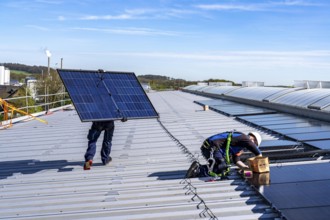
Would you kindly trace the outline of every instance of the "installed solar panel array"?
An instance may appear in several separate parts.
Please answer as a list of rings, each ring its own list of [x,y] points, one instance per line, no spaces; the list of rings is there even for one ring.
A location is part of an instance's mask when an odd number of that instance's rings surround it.
[[[330,149],[330,124],[326,122],[323,122],[316,120],[306,118],[302,118],[286,114],[273,114],[271,115],[247,116],[243,116],[239,117],[239,119],[250,123],[263,128],[273,131],[289,138],[295,140],[306,143],[312,146],[323,149]]]
[[[287,166],[279,166],[271,167],[270,173],[271,175],[271,184],[269,185],[258,187],[259,192],[267,198],[271,202],[273,206],[280,210],[286,219],[295,220],[302,220],[327,219],[330,215],[330,172],[328,172],[330,168],[329,162],[323,163],[299,164]]]
[[[314,109],[325,112],[330,113],[330,89],[323,89],[317,88],[313,89],[295,88],[264,87],[248,87],[226,86],[205,86],[193,85],[184,88],[183,90],[189,92],[211,97],[220,98],[238,98],[248,100],[275,104],[301,108],[304,109]]]
[[[210,100],[212,101],[206,100],[196,101],[194,102],[203,106],[207,105],[211,109],[229,116],[251,115],[262,114],[271,113],[275,113],[275,111],[263,108],[256,107],[243,104],[239,104],[234,102],[219,99],[215,100]]]
[[[274,113],[278,112],[267,108],[254,107],[259,103],[261,107],[266,103],[272,103],[272,106],[279,104],[288,108],[293,107],[295,112],[299,113],[299,107],[301,110],[312,109],[318,110],[310,110],[314,117],[316,112],[318,111],[324,115],[328,114],[328,109],[330,109],[330,89],[312,89],[294,88],[260,87],[232,87],[232,91],[227,86],[224,88],[218,87],[218,89],[214,86],[210,87],[213,92],[209,94],[205,92],[201,93],[196,91],[208,91],[204,85],[201,90],[198,86],[184,90],[198,94],[208,95],[212,97],[216,94],[215,90],[225,90],[229,92],[219,94],[218,98],[227,98],[233,97],[245,100],[252,100],[254,106],[250,106],[245,104],[234,104],[235,102],[224,101],[220,99],[222,101],[204,102],[202,101],[196,102],[202,105],[210,105],[210,108],[227,115],[236,116],[240,120],[277,133],[289,139],[305,143],[316,148],[326,149],[330,149],[330,123],[319,120],[315,120],[307,117],[300,117],[290,114]],[[329,116],[323,116],[323,118],[330,118]]]
[[[322,162],[321,152],[325,152],[323,155],[328,158],[330,147],[330,123],[320,120],[288,114],[282,113],[275,111],[264,114],[260,111],[250,116],[248,109],[237,114],[237,111],[241,110],[240,104],[235,108],[228,111],[228,106],[237,106],[227,100],[246,100],[245,105],[250,99],[254,106],[259,102],[261,106],[265,106],[264,103],[278,104],[283,106],[305,109],[314,109],[323,114],[330,110],[330,89],[324,89],[280,88],[236,88],[226,93],[219,93],[215,96],[216,88],[212,87],[209,91],[213,91],[210,94],[193,91],[192,93],[218,98],[223,98],[226,100],[212,101],[197,101],[201,105],[210,105],[210,109],[212,109],[227,115],[235,116],[240,121],[250,125],[255,126],[261,129],[267,130],[284,138],[286,140],[281,140],[267,141],[262,143],[261,149],[264,155],[270,157],[272,163],[271,165],[270,176],[256,175],[249,182],[276,208],[281,211],[282,215],[287,219],[327,219],[330,214],[330,184],[328,171],[330,167],[328,159]],[[299,161],[305,160],[308,161],[318,158],[321,163],[311,162],[305,162],[283,164],[277,160],[279,154],[283,154],[282,159],[289,159],[293,162],[295,157],[299,157]],[[270,179],[270,184],[261,186],[257,184]],[[292,141],[296,142],[296,147],[292,148],[293,145]],[[221,111],[213,107],[218,105]],[[208,91],[205,87],[201,90]],[[287,141],[288,146],[284,147]],[[283,146],[280,146],[282,141]]]
[[[69,70],[57,69],[58,72],[63,82],[80,117],[81,121],[100,121],[122,119],[153,118],[158,117],[158,115],[137,79],[134,73],[114,72],[93,71],[73,70]]]

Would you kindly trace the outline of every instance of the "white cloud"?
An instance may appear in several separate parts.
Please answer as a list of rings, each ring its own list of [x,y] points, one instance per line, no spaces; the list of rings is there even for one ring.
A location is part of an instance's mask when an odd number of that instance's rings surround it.
[[[139,19],[150,19],[163,18],[176,17],[180,17],[192,15],[197,14],[201,14],[201,12],[196,10],[181,9],[175,8],[154,9],[148,8],[137,8],[135,9],[130,9],[124,10],[124,12],[120,14],[116,15],[92,15],[84,16],[77,19],[82,20],[118,20]]]
[[[118,15],[114,16],[112,15],[96,16],[93,15],[81,17],[80,20],[123,20],[132,19],[132,16],[128,14],[120,14],[122,15]]]
[[[57,4],[62,4],[63,2],[62,1],[54,0],[35,0],[35,2],[39,3],[50,4],[54,4],[52,5]]]
[[[322,6],[323,4],[312,2],[300,0],[285,0],[281,2],[274,2],[271,4],[276,5],[293,6]]]
[[[58,20],[61,21],[67,20],[66,19],[66,17],[62,16],[58,16]]]
[[[43,31],[47,31],[51,30],[48,28],[36,25],[25,25],[25,27],[30,28],[31,28]]]
[[[130,52],[107,53],[102,55],[128,56],[135,57],[158,58],[165,58],[179,60],[181,59],[192,60],[192,62],[200,61],[201,62],[216,62],[220,64],[229,65],[237,64],[238,65],[263,66],[272,66],[276,65],[281,66],[297,66],[320,67],[325,67],[329,68],[330,64],[328,61],[330,58],[330,51],[323,51],[256,51],[230,51],[215,53],[173,53],[151,52],[146,52],[140,53],[134,52],[128,53]]]
[[[298,0],[285,0],[285,1],[262,3],[251,4],[247,3],[248,4],[241,3],[233,4],[235,3],[225,4],[203,4],[195,5],[195,7],[200,9],[207,10],[211,10],[228,11],[232,10],[241,11],[266,11],[273,10],[280,7],[304,6],[322,6],[322,4],[315,3],[311,3],[306,1]]]
[[[153,17],[159,13],[159,11],[158,10],[139,8],[136,9],[126,10],[125,9],[124,13],[117,15],[94,15],[84,16],[78,19],[83,20],[118,20],[137,19],[143,19],[149,17]]]
[[[77,27],[72,29],[75,29],[73,30],[87,31],[100,32],[116,34],[136,35],[149,35],[168,36],[177,36],[181,34],[177,32],[176,32],[160,30],[144,28],[131,28],[121,29],[95,28],[87,28]]]
[[[196,5],[197,8],[208,10],[232,10],[249,11],[256,11],[263,10],[264,8],[264,6],[260,5],[256,5],[248,4],[244,5],[234,4],[203,4],[201,5]]]

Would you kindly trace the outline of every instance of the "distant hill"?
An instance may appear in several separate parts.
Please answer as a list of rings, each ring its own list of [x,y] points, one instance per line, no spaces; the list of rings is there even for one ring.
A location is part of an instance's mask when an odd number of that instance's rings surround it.
[[[152,89],[156,90],[177,89],[193,84],[197,84],[197,81],[187,81],[183,79],[178,79],[166,76],[149,74],[147,75],[141,75],[137,76],[137,77],[141,83],[148,83]],[[35,66],[37,65],[32,66],[16,63],[0,63],[1,66],[5,66],[11,70],[11,79],[17,80],[21,82],[28,76],[32,76],[38,78],[42,73],[46,73],[49,69],[45,66]],[[210,79],[208,80],[204,80],[204,82],[232,82],[234,86],[235,84],[234,82],[222,79]],[[54,71],[56,70],[51,70]]]
[[[0,63],[0,66],[4,66],[10,69],[11,70],[21,71],[26,73],[35,74],[40,74],[43,72],[41,71],[47,72],[47,67],[43,66],[31,66],[22,64],[14,63]]]

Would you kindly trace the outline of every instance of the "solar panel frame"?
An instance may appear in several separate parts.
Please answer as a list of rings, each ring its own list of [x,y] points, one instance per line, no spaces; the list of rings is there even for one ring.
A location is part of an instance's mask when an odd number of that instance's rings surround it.
[[[230,101],[219,99],[212,99],[210,100],[199,100],[193,101],[196,103],[202,105],[216,106],[219,105],[236,105],[238,104]]]
[[[143,88],[139,82],[136,76],[133,72],[104,71],[86,70],[56,69],[73,103],[82,122],[97,121],[101,121],[129,119],[158,118],[159,116],[149,99]]]
[[[210,110],[211,109],[230,116],[237,116],[250,115],[269,114],[277,112],[272,110],[257,107],[245,105],[236,105],[238,106],[232,105],[214,105],[210,106]]]

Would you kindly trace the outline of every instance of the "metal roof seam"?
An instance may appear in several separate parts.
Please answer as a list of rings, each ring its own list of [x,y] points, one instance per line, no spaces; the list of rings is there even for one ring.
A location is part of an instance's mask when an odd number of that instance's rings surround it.
[[[187,183],[187,185],[183,188],[188,188],[188,190],[185,194],[187,195],[191,193],[195,194],[194,195],[191,199],[193,202],[195,197],[199,199],[200,201],[200,203],[195,207],[198,209],[200,209],[200,205],[204,204],[204,209],[200,212],[199,216],[202,217],[202,216],[206,217],[206,213],[209,215],[210,219],[218,220],[218,219],[207,205],[203,199],[199,196],[197,192],[197,188],[192,185],[190,180],[186,178],[179,182],[182,183],[180,184]],[[165,131],[177,144],[183,151],[186,155],[187,154],[191,161],[198,161],[198,158],[195,157],[185,145],[180,142],[163,124],[158,118],[157,120],[161,126]]]

